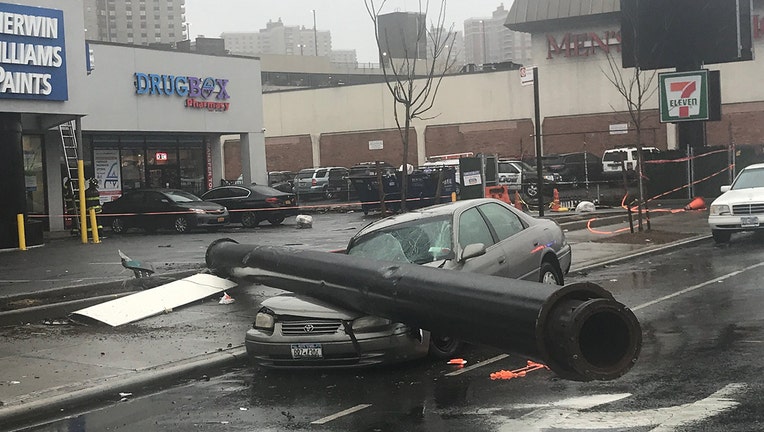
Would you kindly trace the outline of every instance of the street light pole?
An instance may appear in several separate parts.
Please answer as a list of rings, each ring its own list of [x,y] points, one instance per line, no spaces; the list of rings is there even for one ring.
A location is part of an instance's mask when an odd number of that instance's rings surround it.
[[[315,56],[318,56],[318,44],[317,37],[316,16],[316,10],[314,9],[312,10],[313,16],[313,24],[314,40],[314,44]]]

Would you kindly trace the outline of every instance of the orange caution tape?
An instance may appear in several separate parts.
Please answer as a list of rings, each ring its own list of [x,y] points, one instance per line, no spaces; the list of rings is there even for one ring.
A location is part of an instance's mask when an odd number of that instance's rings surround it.
[[[545,365],[528,360],[526,367],[521,368],[509,371],[503,370],[496,372],[490,374],[491,380],[507,380],[515,378],[525,377],[527,373],[535,371],[544,369],[549,370],[549,368]]]

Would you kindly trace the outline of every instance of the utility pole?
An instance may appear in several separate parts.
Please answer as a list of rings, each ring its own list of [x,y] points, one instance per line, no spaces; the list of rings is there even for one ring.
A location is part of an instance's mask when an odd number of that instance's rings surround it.
[[[482,37],[483,59],[483,64],[484,64],[488,63],[487,58],[487,46],[486,39],[485,24],[484,20],[480,20]]]

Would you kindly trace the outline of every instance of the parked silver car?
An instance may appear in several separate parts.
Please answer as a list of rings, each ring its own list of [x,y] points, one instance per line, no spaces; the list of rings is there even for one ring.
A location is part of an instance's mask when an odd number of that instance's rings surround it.
[[[433,206],[385,218],[367,225],[350,240],[345,254],[387,261],[411,263],[453,270],[473,272],[562,285],[571,264],[571,248],[558,224],[551,220],[534,218],[498,200],[492,199],[476,199]],[[401,361],[431,355],[440,358],[452,357],[460,347],[460,342],[445,335],[436,335],[382,318],[346,310],[293,294],[285,294],[264,300],[252,328],[246,333],[245,342],[248,353],[260,364],[277,367],[360,366]]]
[[[346,197],[350,188],[348,179],[349,173],[348,168],[342,167],[322,167],[320,168],[312,168],[300,170],[296,176],[294,186],[294,192],[300,197],[314,197],[327,199],[331,199],[345,195]]]

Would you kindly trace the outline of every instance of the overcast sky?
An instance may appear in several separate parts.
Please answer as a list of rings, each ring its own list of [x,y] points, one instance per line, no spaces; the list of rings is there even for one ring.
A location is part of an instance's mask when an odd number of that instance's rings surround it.
[[[280,17],[285,25],[313,27],[313,15],[312,10],[316,10],[317,30],[332,32],[332,49],[356,49],[359,62],[376,62],[376,48],[372,24],[365,7],[364,0],[186,0],[186,19],[189,24],[192,39],[197,36],[218,37],[224,32],[259,31],[270,20],[277,21]],[[469,18],[487,18],[501,3],[508,11],[513,1],[489,0],[447,0],[446,9],[446,28],[453,22],[455,30],[463,30],[463,21]],[[419,11],[420,0],[388,0],[382,13],[398,11]],[[430,0],[430,21],[435,19],[441,0]],[[375,4],[379,4],[380,0],[375,0]]]

